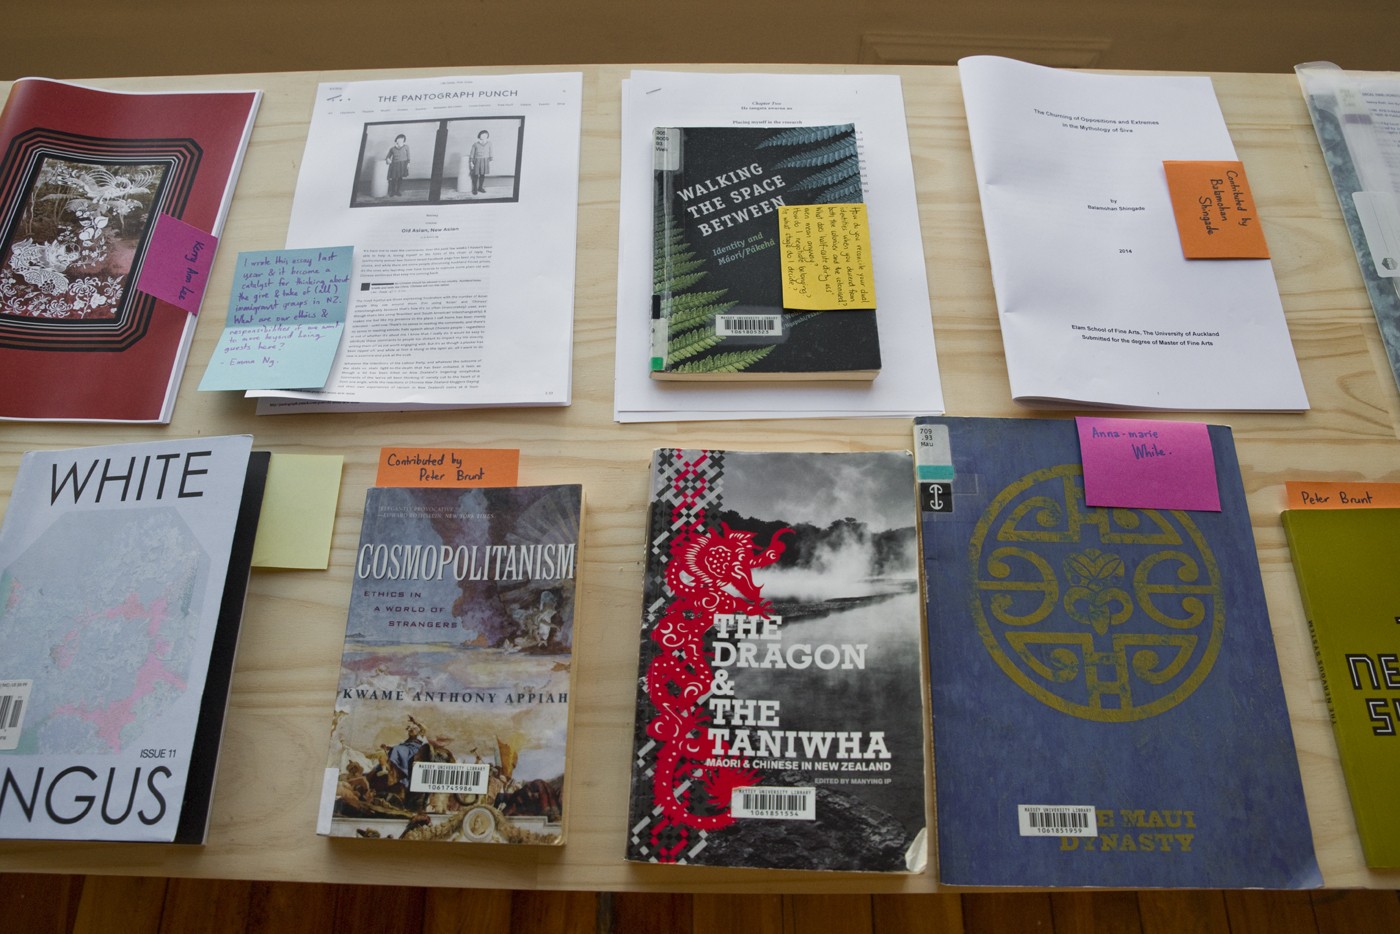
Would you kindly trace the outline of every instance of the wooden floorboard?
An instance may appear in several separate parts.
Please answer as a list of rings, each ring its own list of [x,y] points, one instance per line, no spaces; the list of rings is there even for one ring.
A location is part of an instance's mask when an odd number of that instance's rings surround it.
[[[1304,892],[1290,892],[1232,891],[1224,894],[1231,934],[1316,934],[1317,928],[1310,895]]]
[[[1355,932],[1400,932],[1400,899],[1395,891],[1329,891],[1312,893],[1310,897],[1317,925],[1318,934],[1351,934]]]
[[[336,934],[421,934],[423,929],[426,889],[411,887],[346,885],[337,888],[334,927]]]
[[[425,893],[423,934],[509,934],[512,930],[512,899],[510,891],[463,889],[430,889]],[[518,930],[535,930],[521,926]]]
[[[806,934],[810,932],[825,934],[873,934],[874,928],[872,896],[867,895],[818,895],[784,896],[783,909],[785,924],[785,934]]]
[[[74,934],[108,934],[115,929],[125,934],[159,934],[168,881],[164,878],[88,876],[84,881],[78,910],[73,927]]]
[[[611,896],[612,931],[618,934],[693,934],[693,896],[686,894],[664,894],[618,893]]]
[[[1156,891],[1138,893],[1139,914],[1143,934],[1232,934],[1223,893],[1217,891]]]
[[[170,879],[166,885],[160,928],[161,934],[186,934],[197,931],[203,934],[244,934],[248,926],[249,906],[252,882],[197,879]]]
[[[538,932],[542,934],[596,934],[610,929],[599,920],[604,909],[610,904],[610,896],[589,892],[513,892],[512,899],[511,932]]]
[[[692,934],[785,934],[784,899],[782,895],[754,895],[698,894],[692,898]]]
[[[1007,931],[1022,934],[1051,934],[1054,930],[1053,911],[1050,896],[1044,893],[990,893],[962,895],[964,930],[968,934],[1002,934]]]
[[[1394,891],[1246,892],[1188,891],[786,896],[766,895],[527,892],[126,877],[7,874],[0,876],[0,932],[32,934],[186,934],[560,934],[1004,934],[1351,934],[1355,932],[1400,932],[1400,894]]]
[[[34,934],[68,934],[73,928],[80,902],[84,879],[80,876],[48,876],[40,874],[13,874],[0,877],[0,926],[7,930],[30,932]]]
[[[875,932],[907,932],[911,934],[963,934],[964,926],[961,896],[954,894],[935,894],[922,893],[906,895],[877,895],[872,898],[872,904]]]
[[[1050,895],[1052,915],[1055,934],[1143,934],[1138,900],[1135,892],[1108,892],[1096,893],[1074,892],[1057,892]]]
[[[328,884],[287,883],[282,882],[254,882],[251,887],[249,899],[247,934],[329,934],[335,931],[335,917],[338,887]]]

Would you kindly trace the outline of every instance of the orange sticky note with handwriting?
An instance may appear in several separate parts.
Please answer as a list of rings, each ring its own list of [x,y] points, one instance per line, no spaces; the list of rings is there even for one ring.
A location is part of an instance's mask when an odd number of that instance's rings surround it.
[[[376,484],[380,487],[432,487],[447,488],[512,486],[518,483],[519,450],[515,449],[477,449],[398,447],[381,448]]]
[[[1270,257],[1252,194],[1241,161],[1164,161],[1165,172],[1184,256],[1188,259],[1261,259]]]
[[[1388,482],[1373,483],[1361,482],[1328,482],[1286,481],[1287,509],[1345,509],[1368,508],[1400,508],[1400,483]]]

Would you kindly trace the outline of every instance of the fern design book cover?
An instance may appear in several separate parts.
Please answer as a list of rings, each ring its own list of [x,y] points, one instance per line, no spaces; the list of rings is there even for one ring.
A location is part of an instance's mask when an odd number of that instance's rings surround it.
[[[780,206],[854,204],[863,202],[856,130],[852,124],[838,126],[661,128],[655,130],[654,272],[652,308],[651,375],[659,379],[696,380],[873,380],[881,366],[875,310],[784,311],[778,212]]]
[[[872,872],[920,871],[925,863],[926,783],[920,604],[911,457],[907,452],[775,453],[662,449],[653,456],[627,850],[628,860],[666,864]]]

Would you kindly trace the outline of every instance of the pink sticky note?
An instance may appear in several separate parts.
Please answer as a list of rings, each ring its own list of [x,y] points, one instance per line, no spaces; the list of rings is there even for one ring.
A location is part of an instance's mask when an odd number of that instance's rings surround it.
[[[208,282],[218,238],[172,216],[163,214],[158,217],[147,248],[141,273],[136,289],[175,305],[192,314],[197,314]]]
[[[1142,419],[1079,417],[1077,423],[1083,467],[1086,504],[1091,506],[1220,511],[1219,491],[1209,434],[1206,424]]]

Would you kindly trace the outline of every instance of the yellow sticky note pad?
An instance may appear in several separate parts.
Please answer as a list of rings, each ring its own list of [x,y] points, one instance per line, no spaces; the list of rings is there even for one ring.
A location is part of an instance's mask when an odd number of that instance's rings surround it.
[[[866,204],[845,204],[778,206],[783,284],[783,305],[785,309],[811,311],[875,309],[875,287]]]
[[[271,458],[251,564],[256,567],[299,569],[324,569],[328,567],[333,530],[344,458],[338,455],[306,455],[273,453]]]
[[[1270,258],[1253,196],[1242,165],[1239,161],[1164,161],[1164,168],[1184,257],[1188,259],[1259,259]]]

